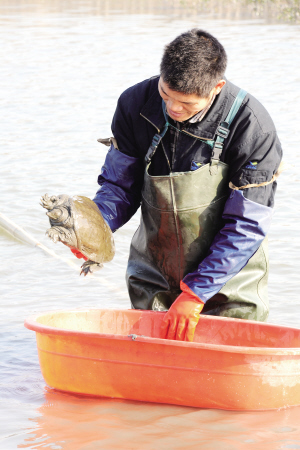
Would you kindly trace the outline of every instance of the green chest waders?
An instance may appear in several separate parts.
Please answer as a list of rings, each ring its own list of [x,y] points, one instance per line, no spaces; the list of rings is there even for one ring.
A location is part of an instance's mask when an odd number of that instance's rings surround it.
[[[152,156],[170,124],[167,122],[163,131],[155,136],[146,157],[147,163],[142,194],[141,217],[140,225],[132,240],[126,278],[132,305],[135,309],[158,310],[167,310],[181,292],[179,286],[181,280],[188,273],[195,271],[200,263],[205,257],[215,236],[221,227],[221,219],[225,203],[228,197],[228,165],[219,160],[223,147],[223,143],[229,132],[229,127],[246,94],[245,91],[240,91],[225,121],[218,126],[216,141],[210,141],[213,147],[211,162],[194,171],[170,173],[166,176],[151,176],[148,172]],[[267,241],[265,240],[243,269],[226,283],[221,290],[206,303],[202,313],[215,315],[256,320],[265,320],[268,314],[267,282],[268,272]]]

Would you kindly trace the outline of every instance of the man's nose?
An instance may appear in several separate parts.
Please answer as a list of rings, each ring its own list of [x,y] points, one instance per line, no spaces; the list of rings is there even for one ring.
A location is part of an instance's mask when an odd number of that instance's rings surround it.
[[[176,112],[181,112],[183,109],[182,104],[179,102],[172,100],[168,100],[167,105],[169,110]]]

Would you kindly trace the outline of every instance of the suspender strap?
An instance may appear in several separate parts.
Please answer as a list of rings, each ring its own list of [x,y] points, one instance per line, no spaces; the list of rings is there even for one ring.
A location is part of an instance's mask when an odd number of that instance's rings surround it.
[[[169,124],[167,121],[161,133],[156,133],[153,138],[150,146],[145,157],[145,161],[147,165],[148,164],[150,163],[152,158],[156,151],[158,146],[162,139],[165,135],[167,131]]]
[[[245,90],[241,89],[238,94],[227,116],[225,120],[228,124],[230,126],[239,109],[242,104],[243,101],[247,94],[247,93]]]
[[[210,164],[213,165],[217,165],[220,159],[223,149],[224,141],[228,136],[230,131],[229,128],[239,109],[247,93],[246,91],[241,89],[238,94],[224,122],[221,122],[217,128],[216,133],[216,137],[213,148]]]

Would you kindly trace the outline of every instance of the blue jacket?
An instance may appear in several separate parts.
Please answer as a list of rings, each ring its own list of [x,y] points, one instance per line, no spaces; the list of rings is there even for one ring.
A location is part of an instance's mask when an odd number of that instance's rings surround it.
[[[160,96],[158,92],[158,76],[144,81],[126,90],[119,99],[112,125],[112,131],[117,143],[117,149],[112,144],[97,182],[101,185],[94,200],[113,231],[119,228],[131,218],[140,205],[145,165],[144,159],[155,133],[162,130],[165,123]],[[183,281],[204,301],[212,297],[233,276],[244,267],[261,243],[269,229],[276,188],[276,181],[266,186],[249,188],[231,194],[228,188],[228,199],[224,209],[223,226],[213,242],[208,255],[203,261],[199,261],[198,270],[186,276]],[[224,144],[221,160],[230,166],[230,181],[237,187],[269,181],[278,169],[282,154],[281,146],[273,122],[264,107],[252,96],[248,94],[231,125],[229,135]],[[199,164],[209,163],[212,149],[206,144],[183,133],[178,133],[175,152],[171,155],[170,144],[170,135],[169,130],[163,140],[173,172],[193,170]],[[214,140],[218,124],[225,119],[238,92],[238,87],[227,81],[225,85],[202,121],[194,124],[188,122],[172,123],[178,128],[183,129],[196,136]],[[150,175],[165,175],[169,173],[169,167],[160,145],[152,159]]]

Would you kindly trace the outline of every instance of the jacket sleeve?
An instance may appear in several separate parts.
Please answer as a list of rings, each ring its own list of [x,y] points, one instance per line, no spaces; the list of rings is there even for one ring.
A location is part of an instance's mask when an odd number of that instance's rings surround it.
[[[112,144],[107,154],[105,162],[101,173],[98,178],[98,183],[101,187],[97,192],[93,200],[97,205],[106,221],[113,232],[126,223],[134,214],[140,205],[141,197],[141,186],[142,180],[140,174],[144,172],[141,167],[139,158],[132,157],[121,152],[115,148]]]
[[[101,187],[97,192],[93,200],[97,205],[112,231],[115,231],[127,222],[134,214],[140,206],[144,172],[143,160],[137,154],[136,145],[134,139],[133,124],[130,116],[124,108],[128,107],[128,102],[131,98],[125,99],[129,94],[125,91],[120,98],[114,116],[112,124],[112,130],[118,146],[118,149],[112,144],[107,154],[101,173],[98,178],[98,183]]]
[[[242,160],[242,167],[231,173],[231,181],[239,190],[232,190],[225,205],[222,218],[224,225],[216,236],[205,259],[199,265],[196,271],[185,276],[183,281],[201,300],[205,302],[218,293],[225,284],[244,267],[262,243],[270,227],[276,187],[276,181],[259,187],[242,187],[252,184],[258,185],[270,181],[277,170],[281,159],[281,147],[275,132],[258,136],[250,142],[243,143],[240,148],[233,149],[237,159]]]
[[[215,238],[210,248],[208,256],[199,264],[197,271],[186,275],[183,281],[204,303],[220,291],[224,284],[244,267],[252,255],[256,252],[266,235],[269,229],[272,215],[272,208],[259,204],[245,198],[242,191],[232,191],[225,205],[223,216],[224,225]]]

